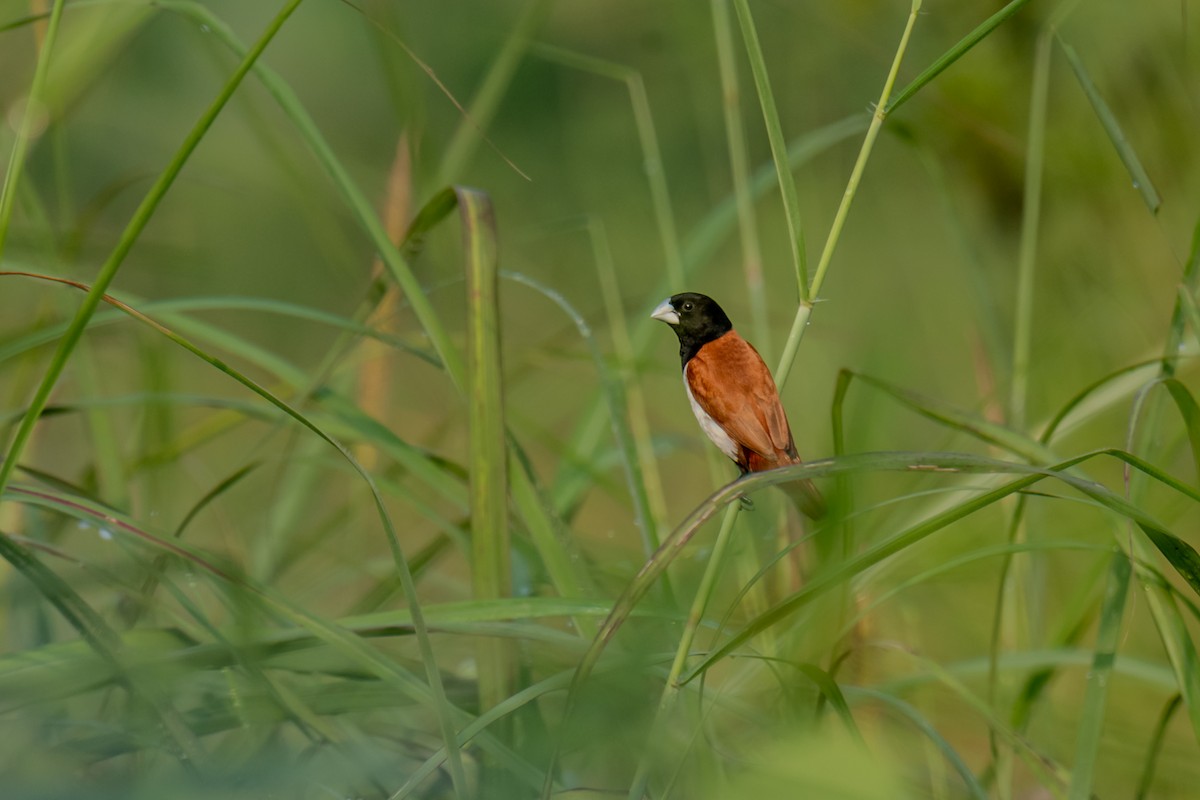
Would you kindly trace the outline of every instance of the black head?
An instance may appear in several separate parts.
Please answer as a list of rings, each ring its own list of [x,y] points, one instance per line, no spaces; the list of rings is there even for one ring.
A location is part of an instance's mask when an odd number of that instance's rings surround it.
[[[684,366],[701,346],[722,336],[734,328],[728,317],[714,300],[703,294],[688,292],[674,295],[661,303],[652,313],[651,317],[667,323],[674,331],[679,339],[681,360]]]

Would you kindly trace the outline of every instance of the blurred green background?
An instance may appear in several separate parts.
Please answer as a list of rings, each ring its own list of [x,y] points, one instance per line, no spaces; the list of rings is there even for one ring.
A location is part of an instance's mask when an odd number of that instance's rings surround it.
[[[299,622],[197,565],[200,552],[325,622],[407,607],[367,487],[329,447],[237,383],[148,329],[103,308],[68,364],[22,456],[0,522],[128,640],[129,674],[174,705],[208,757],[197,771],[180,767],[136,692],[87,675],[100,667],[41,583],[10,567],[1,570],[4,657],[0,677],[0,777],[21,797],[193,796],[390,797],[442,743],[433,709],[411,704],[336,647],[278,645]],[[771,155],[738,24],[730,22],[749,170],[764,180],[753,209],[767,304],[762,318],[747,282],[710,2],[307,1],[285,23],[262,57],[312,118],[336,160],[398,237],[420,208],[449,184],[480,188],[492,199],[500,266],[559,294],[589,326],[662,480],[664,535],[733,474],[699,434],[680,386],[676,338],[644,317],[667,294],[684,288],[713,295],[774,367],[800,300]],[[887,118],[864,174],[783,397],[803,457],[833,455],[831,412],[839,371],[852,369],[1031,438],[1083,388],[1121,369],[1162,356],[1200,209],[1198,16],[1187,2],[1029,2]],[[1076,797],[1077,738],[1092,725],[1100,740],[1087,768],[1096,797],[1191,797],[1200,774],[1191,691],[1154,744],[1159,716],[1181,689],[1137,575],[1132,586],[1102,720],[1080,721],[1110,550],[1141,535],[1101,509],[1053,497],[1029,500],[1019,538],[1054,543],[1013,562],[1006,594],[1000,553],[927,577],[925,570],[1006,543],[1014,505],[995,503],[872,569],[840,581],[841,598],[787,619],[772,644],[782,662],[820,664],[839,680],[868,748],[861,748],[798,673],[733,659],[711,672],[704,696],[690,691],[674,735],[652,739],[651,797],[960,797],[975,791],[953,766],[957,757],[989,797]],[[349,446],[378,479],[425,605],[471,600],[467,398],[421,354],[431,346],[407,299],[375,264],[377,247],[300,129],[252,73],[206,133],[123,262],[110,290],[282,397]],[[0,267],[93,282],[149,188],[239,64],[217,29],[254,43],[279,8],[235,2],[67,2],[14,200]],[[582,565],[601,615],[648,557],[592,352],[567,314],[524,282],[500,280],[504,413],[561,537]],[[911,8],[905,2],[750,2],[784,135],[811,153],[794,172],[810,267],[815,267]],[[621,797],[633,782],[664,676],[716,531],[704,528],[617,643],[628,658],[602,673],[562,730],[562,688],[522,707],[511,730],[496,733],[537,776],[548,768],[551,742],[567,741],[559,786]],[[1157,372],[1109,384],[1054,442],[1058,457],[1126,446],[1190,486],[1197,481],[1187,431],[1160,388],[1146,391],[1148,423],[1133,410]],[[457,627],[434,628],[434,653],[451,701],[474,713],[476,640],[499,636],[517,641],[512,692],[574,666],[587,642],[564,611],[497,633],[497,606],[467,605]],[[0,278],[0,417],[8,444],[82,295],[64,286],[5,275]],[[766,494],[742,520],[697,652],[836,563],[835,548],[816,542],[754,602],[738,592],[799,529]],[[959,451],[1008,458],[960,422],[946,425],[858,382],[844,403],[845,451]],[[862,473],[839,510],[858,513],[856,551],[956,502],[968,478]],[[13,150],[53,3],[0,1],[0,146]],[[452,213],[405,255],[455,347],[467,344],[462,225]],[[1004,4],[931,0],[923,4],[896,82],[902,88]],[[148,607],[132,612],[162,550],[64,507],[73,495],[168,540],[184,519],[192,556],[170,560]],[[513,595],[547,598],[558,595],[522,515],[512,510]],[[1135,503],[1195,543],[1196,504],[1157,481],[1135,482]],[[535,780],[468,747],[467,769],[485,797],[535,796]],[[1161,201],[1151,209],[1083,88],[1091,81]],[[1044,129],[1030,135],[1031,93],[1038,45],[1055,13]],[[367,626],[372,647],[424,680],[413,637]],[[1013,398],[1015,320],[1023,307],[1032,321],[1024,411]],[[1029,214],[1026,176],[1032,141],[1043,135],[1040,212]],[[1194,593],[1158,558],[1181,592],[1175,643],[1195,634]],[[393,337],[381,346],[298,310],[364,323]],[[996,617],[1001,651],[1015,664],[989,689],[986,666]],[[1029,676],[1050,664],[1027,720],[1012,717]],[[1121,465],[1100,460],[1085,473],[1121,494]],[[1017,294],[1022,236],[1035,257],[1028,299]],[[436,770],[411,796],[454,796],[448,775]],[[36,507],[12,491],[43,486],[60,493],[58,507]],[[673,285],[667,263],[680,257],[687,285]],[[846,634],[847,604],[870,613]],[[669,219],[647,176],[666,182]],[[1180,360],[1177,377],[1194,386],[1190,359]],[[633,335],[633,361],[622,362],[621,339]],[[1059,484],[1035,489],[1078,498]]]

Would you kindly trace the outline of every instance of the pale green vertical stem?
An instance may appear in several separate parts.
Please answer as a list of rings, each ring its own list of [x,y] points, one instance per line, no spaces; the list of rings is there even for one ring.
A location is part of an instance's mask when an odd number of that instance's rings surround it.
[[[651,738],[657,736],[680,688],[679,679],[685,667],[697,629],[706,609],[725,559],[725,555],[741,505],[736,502],[726,507],[721,526],[703,576],[696,593],[659,702],[651,729]],[[641,800],[645,792],[650,764],[648,753],[641,759],[628,795],[629,800]]]
[[[225,84],[217,97],[196,123],[169,164],[153,185],[122,234],[116,247],[105,262],[62,339],[32,400],[4,460],[0,465],[0,494],[4,490],[65,366],[108,287],[165,195],[211,125],[274,36],[299,5],[302,0],[288,0]]]
[[[507,498],[507,454],[502,387],[497,258],[492,205],[485,193],[461,188],[458,193],[466,257],[468,406],[472,551],[471,578],[475,600],[494,600],[512,595]],[[512,694],[515,677],[514,655],[511,641],[501,637],[477,637],[476,649],[480,711],[494,707]]]
[[[472,99],[448,146],[434,185],[437,189],[455,183],[483,136],[483,132],[490,123],[509,84],[535,32],[550,10],[550,0],[531,0],[511,34],[489,69],[483,82]]]
[[[588,223],[589,234],[595,251],[599,281],[612,335],[617,367],[626,401],[629,423],[641,476],[640,485],[631,487],[635,493],[642,496],[634,498],[644,509],[641,522],[643,529],[645,554],[648,559],[660,545],[660,531],[668,529],[666,498],[654,448],[644,395],[637,380],[635,358],[627,321],[621,299],[617,275],[602,222],[592,217]]]
[[[2,256],[15,205],[17,188],[32,137],[39,118],[44,112],[43,97],[46,79],[64,5],[64,0],[55,0],[50,16],[29,92],[26,99],[2,186],[0,186],[0,254]],[[4,478],[0,476],[0,489],[4,484]]]
[[[653,117],[642,77],[637,71],[625,65],[576,53],[565,49],[539,44],[533,48],[537,55],[573,68],[623,82],[627,88],[637,130],[657,225],[664,253],[667,277],[671,292],[684,291],[685,279],[682,257],[678,242],[678,235]]]
[[[1099,628],[1079,725],[1068,800],[1089,800],[1099,748],[1108,689],[1120,635],[1131,571],[1130,562],[1124,553],[1117,553],[1113,555],[1104,601],[1102,605]]]
[[[1040,35],[1037,44],[1031,96],[1024,189],[1022,231],[1019,249],[1012,373],[1008,423],[1019,431],[1025,426],[1029,367],[1032,342],[1032,325],[1037,244],[1039,227],[1050,63],[1053,30],[1047,26]]]
[[[803,304],[814,296],[808,282],[807,257],[796,186],[790,171],[786,141],[784,137],[761,46],[747,0],[733,0],[764,119],[769,142],[780,188],[796,275],[798,296]]]
[[[751,318],[755,345],[765,359],[770,360],[773,355],[761,255],[758,239],[756,214],[750,181],[744,129],[740,112],[740,90],[730,22],[728,0],[712,0],[712,11],[722,92],[722,105],[729,152],[731,174],[738,219],[744,272],[751,309]]]
[[[803,298],[798,308],[780,361],[775,374],[776,383],[781,387],[786,383],[800,343],[812,313],[812,299],[818,296],[862,176],[879,132],[887,116],[887,105],[921,5],[921,0],[913,0],[907,22],[865,138],[832,225],[819,261],[809,292]]]

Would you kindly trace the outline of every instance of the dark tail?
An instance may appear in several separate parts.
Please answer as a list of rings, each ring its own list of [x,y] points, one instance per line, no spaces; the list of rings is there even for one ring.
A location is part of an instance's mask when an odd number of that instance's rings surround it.
[[[800,512],[811,519],[818,520],[825,516],[827,512],[827,508],[824,498],[815,485],[811,480],[805,479],[778,485],[792,501]]]

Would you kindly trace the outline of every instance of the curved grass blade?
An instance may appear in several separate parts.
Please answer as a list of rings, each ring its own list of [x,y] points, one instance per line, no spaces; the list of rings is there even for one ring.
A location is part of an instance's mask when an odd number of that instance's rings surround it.
[[[104,301],[146,325],[259,396],[299,423],[335,449],[361,478],[371,492],[376,512],[384,529],[409,607],[413,613],[418,647],[432,694],[432,704],[437,715],[443,738],[448,744],[454,741],[454,731],[448,703],[427,630],[420,614],[420,603],[411,572],[381,494],[372,477],[354,458],[348,449],[305,415],[251,379],[206,352],[172,330],[113,297],[100,293],[97,302]],[[451,774],[458,794],[465,797],[466,779],[461,760],[461,755],[455,747],[450,747]],[[341,641],[353,638],[350,634],[336,630],[314,617],[306,616],[310,621],[318,623]],[[61,279],[51,279],[87,292],[90,297],[97,293],[94,288]]]
[[[407,696],[423,704],[436,704],[435,690],[426,682],[422,682],[391,658],[368,644],[363,637],[378,635],[393,635],[398,632],[414,634],[419,644],[422,631],[429,631],[420,609],[410,604],[401,625],[380,625],[377,618],[362,622],[349,621],[357,627],[353,631],[336,622],[330,622],[215,562],[207,555],[184,542],[167,540],[137,526],[122,516],[87,499],[11,486],[6,498],[44,507],[106,527],[115,533],[128,534],[160,550],[177,555],[225,585],[245,590],[247,599],[259,598],[272,615],[289,621],[304,631],[284,630],[269,635],[265,643],[279,642],[286,650],[294,640],[305,646],[321,642],[348,658],[367,675],[374,675]],[[235,657],[224,646],[198,650],[194,655],[200,665],[231,666]],[[516,772],[522,769],[520,761],[491,737],[481,738],[482,746]],[[469,724],[474,718],[447,702],[443,709],[461,724]],[[467,635],[477,636],[484,633],[477,627],[465,629]],[[168,657],[173,662],[178,656],[172,652]]]
[[[744,491],[784,480],[853,470],[926,469],[1026,474],[1020,478],[944,511],[878,544],[847,562],[813,580],[800,590],[750,621],[743,629],[706,658],[684,681],[689,681],[731,653],[755,635],[794,613],[821,594],[955,521],[1048,477],[1061,481],[1136,524],[1196,593],[1200,595],[1200,555],[1187,543],[1172,534],[1142,511],[1100,485],[1068,474],[1066,470],[1091,458],[1106,456],[1118,458],[1194,500],[1200,501],[1200,494],[1143,461],[1122,451],[1108,449],[1085,454],[1045,469],[978,457],[944,454],[869,454],[819,462],[760,473],[740,479],[711,497],[685,523],[685,528],[695,519],[707,519],[716,503],[727,503],[731,498],[730,487],[740,486]],[[670,537],[664,544],[664,549],[673,541]]]
[[[167,562],[169,555],[164,553],[155,558],[145,577],[141,591],[135,601],[128,605],[123,604],[119,609],[126,627],[133,627],[149,602],[154,593]],[[217,484],[196,502],[187,512],[173,533],[174,538],[180,539],[191,521],[205,508],[262,464],[254,461],[240,468]]]
[[[252,64],[254,73],[291,121],[338,188],[392,276],[403,292],[456,388],[463,390],[465,369],[461,355],[451,340],[404,256],[392,242],[385,227],[371,203],[355,183],[289,85],[275,72],[263,64]],[[233,52],[240,54],[246,50],[227,24],[199,4],[190,0],[158,0],[159,6],[191,18],[201,25]]]
[[[28,550],[6,534],[0,532],[0,556],[26,577],[75,629],[87,643],[111,668],[122,684],[153,711],[169,740],[168,749],[187,767],[193,770],[205,765],[206,757],[199,741],[166,697],[160,696],[151,683],[140,680],[131,674],[123,656],[120,637],[104,621],[62,578],[43,564]]]
[[[267,352],[223,330],[183,317],[183,312],[208,311],[251,311],[281,315],[295,319],[323,324],[357,336],[370,338],[414,356],[436,367],[442,366],[435,353],[384,331],[323,310],[275,299],[233,296],[176,298],[165,300],[147,300],[125,292],[113,292],[113,296],[150,314],[155,315],[176,327],[188,325],[193,337],[203,340],[213,331],[223,333],[232,352],[244,353],[252,361],[258,354]],[[68,321],[39,328],[0,344],[0,362],[60,339],[69,327]],[[127,320],[127,316],[116,311],[98,311],[89,322],[89,330]],[[0,276],[34,276],[40,273],[31,268],[23,268],[0,271]],[[258,366],[280,373],[272,365],[287,364],[273,355],[270,361],[255,361]],[[302,374],[293,367],[286,374]]]
[[[167,192],[214,121],[275,35],[299,5],[300,0],[288,0],[272,20],[251,49],[244,54],[241,62],[212,103],[192,128],[178,150],[145,197],[121,235],[117,245],[103,265],[92,287],[88,290],[46,371],[0,467],[0,494],[7,484],[42,411],[91,317],[101,302],[106,290]]]
[[[988,421],[979,416],[954,407],[950,404],[919,394],[865,374],[843,369],[848,376],[847,383],[854,378],[882,391],[922,416],[946,426],[966,433],[982,441],[996,446],[1034,463],[1046,464],[1059,460],[1053,452],[1040,443],[1009,427]]]
[[[918,710],[910,704],[897,698],[877,690],[860,687],[851,689],[852,696],[859,696],[872,699],[892,709],[910,721],[942,754],[962,780],[969,795],[978,800],[987,800],[988,796],[986,791],[962,758],[954,748]]]

